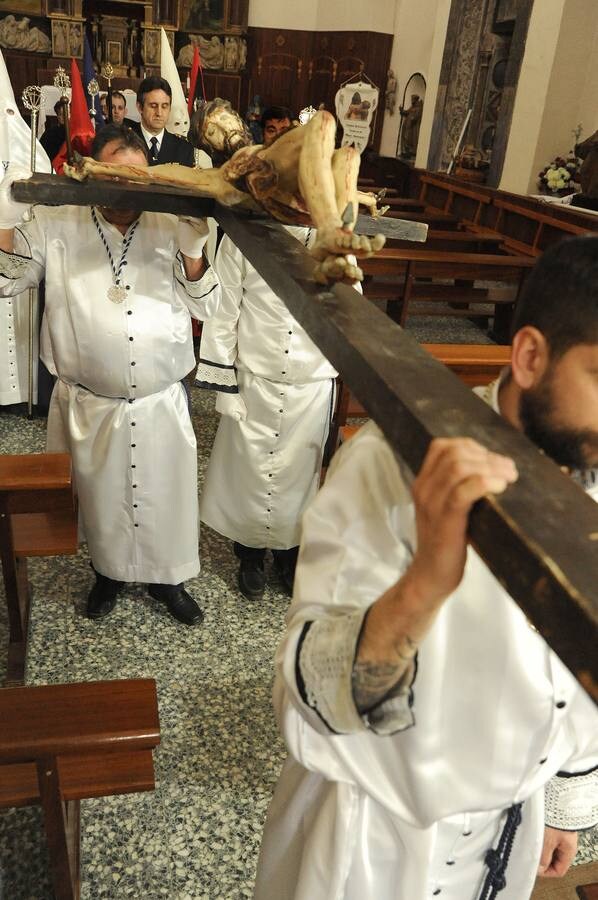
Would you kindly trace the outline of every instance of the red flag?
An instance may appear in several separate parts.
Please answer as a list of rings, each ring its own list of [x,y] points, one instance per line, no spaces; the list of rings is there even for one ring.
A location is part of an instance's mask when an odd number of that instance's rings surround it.
[[[188,111],[190,115],[193,113],[193,106],[196,94],[197,79],[200,68],[200,63],[198,47],[195,45],[192,65],[190,73],[190,85],[188,99]]]
[[[90,155],[91,147],[95,134],[91,121],[79,69],[75,59],[71,60],[71,85],[72,93],[70,107],[69,125],[72,149],[86,156]],[[63,167],[66,160],[66,144],[65,142],[52,162],[53,167],[58,174],[62,174]]]

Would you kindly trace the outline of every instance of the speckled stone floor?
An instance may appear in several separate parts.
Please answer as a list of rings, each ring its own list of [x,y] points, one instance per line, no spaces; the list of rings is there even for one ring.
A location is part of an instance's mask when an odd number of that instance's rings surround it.
[[[251,897],[260,837],[267,806],[283,759],[283,745],[277,733],[270,700],[274,652],[281,633],[288,601],[272,572],[263,602],[247,602],[236,589],[236,565],[227,541],[205,527],[201,537],[202,573],[188,585],[205,610],[205,625],[195,630],[178,624],[138,586],[125,590],[112,616],[95,624],[82,615],[92,577],[84,548],[76,557],[30,561],[33,603],[27,680],[30,684],[129,677],[155,676],[158,684],[162,742],[155,754],[156,790],[152,793],[84,801],[82,805],[82,900],[158,900],[233,900]],[[51,900],[48,863],[38,808],[0,811],[0,900]],[[0,407],[0,453],[39,452],[44,449],[45,419],[26,420],[22,412]],[[427,318],[423,327],[414,316],[413,325],[422,341],[480,341],[486,339],[470,322]],[[216,427],[212,395],[192,390],[194,422],[198,439],[201,484]],[[6,623],[3,596],[0,584],[0,676],[5,667]],[[589,835],[580,851],[579,862],[598,859],[596,834]]]

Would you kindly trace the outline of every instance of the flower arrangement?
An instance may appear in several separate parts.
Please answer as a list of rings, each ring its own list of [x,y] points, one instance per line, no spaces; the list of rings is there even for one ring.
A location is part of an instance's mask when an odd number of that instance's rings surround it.
[[[579,170],[582,162],[572,151],[567,158],[557,157],[538,174],[538,186],[542,192],[556,196],[566,196],[580,191],[579,176]]]

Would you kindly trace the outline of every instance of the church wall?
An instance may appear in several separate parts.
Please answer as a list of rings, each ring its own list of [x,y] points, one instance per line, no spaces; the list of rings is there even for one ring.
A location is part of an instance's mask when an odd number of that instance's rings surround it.
[[[580,97],[579,112],[579,121],[583,126],[582,139],[589,137],[594,131],[598,130],[598,21],[595,22],[594,37],[588,62],[586,81]]]
[[[249,0],[249,25],[253,27],[326,31],[353,31],[362,30],[392,34],[394,18],[395,0],[377,0],[373,3],[365,3],[361,0],[304,0],[300,3],[282,2],[278,0]]]
[[[428,70],[426,94],[421,124],[415,165],[426,169],[428,160],[439,82],[451,6],[451,0],[437,0],[437,11]]]
[[[433,86],[430,82],[430,70],[439,10],[446,5],[442,0],[420,0],[416,4],[405,0],[396,0],[394,24],[394,40],[390,66],[393,70],[398,82],[395,111],[393,115],[386,113],[381,145],[381,155],[395,157],[400,124],[399,107],[403,101],[404,90],[408,80],[413,73],[420,72],[424,77],[428,86],[426,93],[426,106],[428,102],[428,89],[433,91]],[[409,107],[409,95],[405,102]],[[422,147],[423,134],[419,141]]]
[[[585,136],[589,135],[598,116],[597,86],[598,48],[598,8],[594,0],[543,0],[542,4],[535,4],[530,21],[524,59],[517,91],[510,135],[500,187],[505,190],[521,193],[537,193],[537,173],[557,155],[567,153],[575,142],[571,131],[582,121]]]

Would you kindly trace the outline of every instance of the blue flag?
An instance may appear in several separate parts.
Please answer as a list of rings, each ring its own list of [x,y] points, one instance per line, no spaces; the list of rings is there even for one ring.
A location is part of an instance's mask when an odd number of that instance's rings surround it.
[[[92,99],[88,91],[88,85],[90,81],[94,79],[97,81],[97,75],[93,64],[90,47],[87,36],[85,36],[84,45],[84,51],[83,70],[84,68],[83,80],[85,95],[90,115],[95,123],[96,133],[105,123],[102,113],[99,94],[95,94],[92,105]]]

